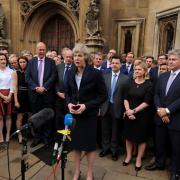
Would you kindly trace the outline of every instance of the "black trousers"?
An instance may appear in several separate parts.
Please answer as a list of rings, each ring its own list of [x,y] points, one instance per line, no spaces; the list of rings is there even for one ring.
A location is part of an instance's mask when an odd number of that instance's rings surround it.
[[[118,152],[120,148],[119,141],[120,141],[119,139],[122,127],[120,127],[120,120],[122,119],[118,119],[114,117],[113,108],[113,104],[109,104],[108,110],[105,116],[102,117],[102,148],[104,151],[111,150],[112,153],[116,153]]]
[[[180,131],[172,130],[168,129],[167,125],[164,124],[160,126],[156,126],[156,163],[158,167],[165,167],[166,156],[167,152],[167,147],[166,145],[168,141],[168,138],[170,138],[171,152],[171,172],[175,174],[179,174],[180,176]]]

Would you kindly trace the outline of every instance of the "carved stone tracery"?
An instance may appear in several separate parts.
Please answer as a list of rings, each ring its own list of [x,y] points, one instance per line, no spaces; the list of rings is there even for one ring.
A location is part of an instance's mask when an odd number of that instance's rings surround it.
[[[23,21],[25,21],[29,13],[33,10],[34,6],[43,1],[41,0],[19,0],[20,4],[20,10],[21,16]],[[69,8],[76,17],[79,17],[79,0],[59,0],[60,2]],[[50,0],[49,2],[51,2]]]

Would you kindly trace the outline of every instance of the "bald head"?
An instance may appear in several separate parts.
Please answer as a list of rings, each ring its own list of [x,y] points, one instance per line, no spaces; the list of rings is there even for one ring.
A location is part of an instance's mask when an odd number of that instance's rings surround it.
[[[46,47],[45,43],[41,42],[40,42],[38,43],[37,43],[36,47],[36,51],[39,58],[41,58],[45,57],[46,51]]]

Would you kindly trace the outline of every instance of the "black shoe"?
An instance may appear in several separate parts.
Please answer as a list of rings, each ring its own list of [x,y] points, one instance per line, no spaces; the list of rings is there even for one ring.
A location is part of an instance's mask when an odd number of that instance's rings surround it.
[[[99,157],[103,157],[109,154],[110,153],[109,150],[105,151],[104,150],[99,153]]]
[[[131,160],[128,162],[123,161],[122,165],[124,166],[128,166],[130,164]]]
[[[116,153],[112,153],[112,159],[113,161],[117,161],[118,159],[118,154]]]
[[[180,180],[180,176],[176,174],[171,174],[170,179],[171,180]]]
[[[34,139],[30,147],[33,148],[37,146],[39,143],[40,145],[41,140],[40,142],[40,139]]]
[[[154,163],[146,166],[145,165],[145,169],[150,171],[159,170],[164,170],[165,168],[164,167],[160,167],[158,166]]]
[[[139,167],[135,166],[135,171],[140,171],[142,167],[142,166]]]

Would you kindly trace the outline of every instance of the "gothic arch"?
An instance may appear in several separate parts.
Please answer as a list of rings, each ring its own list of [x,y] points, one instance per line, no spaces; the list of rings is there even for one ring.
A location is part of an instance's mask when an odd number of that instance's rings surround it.
[[[34,6],[32,11],[29,13],[23,26],[22,25],[21,40],[23,43],[23,48],[29,48],[33,50],[31,51],[35,51],[35,45],[39,40],[40,42],[42,28],[43,28],[46,22],[52,17],[57,14],[59,14],[61,15],[68,21],[72,28],[74,33],[75,38],[75,42],[79,40],[79,27],[77,18],[73,15],[73,14],[63,3],[52,0],[51,1],[46,0]]]

